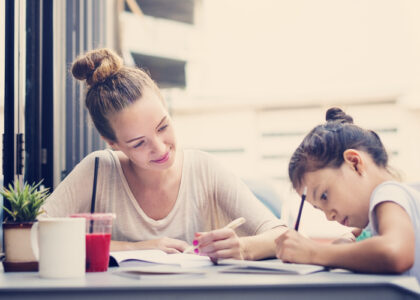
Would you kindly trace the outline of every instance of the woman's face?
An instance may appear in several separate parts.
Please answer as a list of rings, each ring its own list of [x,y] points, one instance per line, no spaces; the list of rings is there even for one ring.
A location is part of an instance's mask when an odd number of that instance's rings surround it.
[[[358,173],[351,164],[344,162],[340,168],[327,168],[318,170],[313,172],[309,172],[305,174],[302,187],[297,190],[300,195],[303,191],[303,187],[307,185],[307,193],[306,200],[316,208],[322,210],[325,214],[328,220],[332,221],[336,221],[345,226],[363,228],[368,224],[369,199],[372,189],[365,176]]]
[[[172,121],[167,111],[158,95],[153,90],[147,89],[140,99],[123,110],[110,117],[109,120],[116,136],[117,142],[107,142],[116,150],[120,150],[138,167],[149,170],[163,170],[172,166],[175,160],[176,148],[176,141]]]

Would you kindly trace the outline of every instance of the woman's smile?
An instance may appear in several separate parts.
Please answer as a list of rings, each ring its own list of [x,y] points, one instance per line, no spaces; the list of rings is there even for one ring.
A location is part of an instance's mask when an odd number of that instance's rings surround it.
[[[162,164],[168,161],[170,156],[169,153],[169,151],[167,152],[162,156],[159,158],[155,160],[152,160],[153,164],[154,163]]]

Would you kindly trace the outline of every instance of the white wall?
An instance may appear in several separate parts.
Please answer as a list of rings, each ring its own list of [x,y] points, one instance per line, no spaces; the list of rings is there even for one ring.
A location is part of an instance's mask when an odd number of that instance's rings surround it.
[[[188,88],[185,95],[171,97],[172,108],[180,139],[185,146],[206,149],[243,149],[243,152],[214,152],[226,165],[243,177],[255,176],[274,181],[278,189],[288,201],[284,213],[292,224],[298,201],[287,180],[287,166],[289,157],[305,133],[323,120],[326,108],[333,105],[342,106],[362,126],[377,130],[394,129],[380,134],[389,152],[394,153],[390,161],[407,181],[419,181],[420,159],[418,154],[420,146],[420,1],[410,0],[295,0],[203,0],[199,38],[188,68]],[[306,206],[301,230],[313,236],[335,236],[347,230],[340,225],[328,223],[323,215]],[[302,133],[271,138],[262,136],[264,132]]]
[[[251,94],[258,97],[271,95],[282,96],[341,95],[342,93],[360,95],[394,92],[399,92],[413,84],[413,79],[419,75],[420,32],[419,19],[420,1],[388,0],[362,0],[354,1],[332,0],[307,0],[293,1],[263,0],[259,1],[247,0],[211,0],[203,2],[205,20],[202,25],[206,43],[203,48],[202,63],[205,74],[201,83],[194,92],[198,95],[219,94]]]
[[[199,37],[196,41],[195,51],[189,64],[187,100],[184,96],[173,99],[175,115],[191,118],[188,114],[211,110],[237,112],[238,116],[243,114],[243,110],[248,108],[267,111],[271,108],[286,108],[292,106],[319,106],[324,108],[329,105],[371,102],[395,101],[395,110],[369,110],[371,117],[386,120],[394,119],[396,113],[400,114],[398,124],[400,140],[403,146],[398,164],[407,180],[419,180],[418,171],[420,165],[416,150],[420,147],[418,131],[420,124],[419,112],[420,108],[420,1],[414,0],[297,0],[204,0],[200,8]],[[191,136],[191,129],[188,130],[180,135]],[[216,142],[216,138],[208,138],[207,143]],[[207,122],[202,118],[201,127]],[[224,126],[219,119],[218,126]],[[309,125],[316,125],[307,120]],[[321,111],[320,120],[324,117]]]

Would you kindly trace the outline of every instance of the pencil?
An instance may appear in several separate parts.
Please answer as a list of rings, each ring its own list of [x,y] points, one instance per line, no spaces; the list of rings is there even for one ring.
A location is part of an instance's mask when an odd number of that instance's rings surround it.
[[[297,218],[295,225],[295,230],[298,231],[300,221],[303,207],[304,202],[306,197],[307,191],[307,187],[305,187],[303,192],[302,195],[301,201],[298,213]]]
[[[244,224],[246,220],[245,219],[244,217],[240,217],[236,219],[231,222],[225,226],[223,227],[225,228],[229,228],[233,230],[240,226],[240,225]]]
[[[240,217],[236,219],[229,223],[225,226],[222,228],[228,228],[234,230],[246,222],[246,219],[244,217]],[[193,246],[193,245],[188,247],[182,252],[185,253],[189,252],[196,248],[196,246]]]

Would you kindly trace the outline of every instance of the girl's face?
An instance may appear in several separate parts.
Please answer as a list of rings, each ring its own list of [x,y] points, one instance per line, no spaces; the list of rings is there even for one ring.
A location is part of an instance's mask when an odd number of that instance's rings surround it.
[[[108,142],[114,149],[122,151],[137,167],[149,170],[163,170],[172,166],[175,160],[176,150],[176,141],[172,121],[167,111],[158,95],[150,89],[144,91],[141,99],[119,112],[108,118],[115,133],[118,142]]]
[[[361,165],[357,166],[357,162],[345,160],[341,167],[337,168],[325,168],[313,172],[309,172],[304,175],[302,186],[297,190],[300,195],[303,191],[303,187],[307,186],[307,193],[306,200],[316,208],[322,210],[329,221],[336,221],[345,226],[363,228],[367,226],[368,222],[369,202],[371,193],[373,189],[372,185],[369,180]]]

